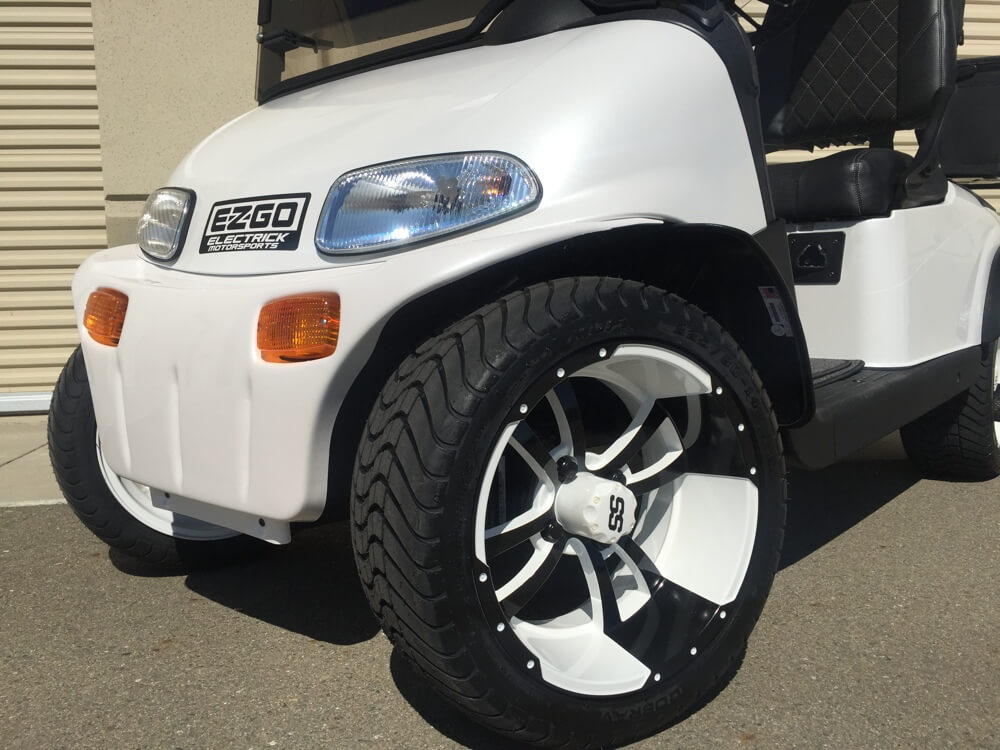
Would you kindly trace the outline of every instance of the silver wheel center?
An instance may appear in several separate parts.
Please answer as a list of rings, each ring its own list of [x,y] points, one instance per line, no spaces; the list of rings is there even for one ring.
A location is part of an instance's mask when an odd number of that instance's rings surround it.
[[[554,509],[557,520],[569,533],[591,539],[604,544],[616,543],[622,537],[631,533],[635,526],[638,505],[635,495],[624,484],[588,473],[580,473],[572,481],[560,486],[556,494]]]

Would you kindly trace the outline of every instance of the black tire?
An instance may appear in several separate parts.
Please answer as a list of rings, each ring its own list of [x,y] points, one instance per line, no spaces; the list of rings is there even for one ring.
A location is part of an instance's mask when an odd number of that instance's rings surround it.
[[[366,595],[388,638],[441,695],[479,722],[514,739],[542,746],[604,747],[628,742],[661,730],[725,684],[738,665],[772,583],[783,537],[786,493],[785,468],[780,437],[770,401],[746,356],[714,320],[677,297],[640,283],[604,278],[565,278],[516,292],[484,307],[418,348],[388,380],[370,417],[356,460],[351,511],[354,552]],[[497,590],[482,583],[493,574],[476,556],[476,506],[485,466],[503,429],[542,391],[554,372],[562,378],[575,358],[605,356],[606,351],[627,342],[653,344],[694,361],[713,377],[708,399],[725,392],[716,409],[729,409],[732,450],[712,444],[713,455],[732,452],[732,464],[753,477],[758,495],[752,552],[734,600],[716,611],[700,633],[696,658],[669,656],[672,667],[633,690],[607,695],[583,694],[548,683],[510,627],[498,629],[505,621]],[[578,549],[590,551],[595,541],[578,538]],[[677,624],[685,612],[669,610]]]
[[[1000,420],[1000,390],[997,386],[997,341],[983,347],[983,356],[977,378],[970,388],[901,429],[900,433],[906,453],[922,472],[930,476],[962,480],[987,480],[1000,476],[1000,448],[997,425]]]
[[[176,538],[150,528],[125,510],[109,486],[102,472],[97,445],[97,428],[87,373],[82,351],[78,347],[70,357],[57,383],[48,415],[48,443],[51,462],[56,479],[70,507],[89,530],[110,546],[148,566],[173,571],[219,565],[246,557],[264,549],[265,545],[257,540],[238,534],[221,539],[199,540]]]

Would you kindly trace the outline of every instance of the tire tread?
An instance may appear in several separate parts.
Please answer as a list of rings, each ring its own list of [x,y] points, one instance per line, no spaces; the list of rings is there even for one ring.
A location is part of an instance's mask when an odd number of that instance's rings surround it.
[[[539,344],[554,327],[583,316],[586,308],[605,310],[617,305],[662,311],[679,308],[692,337],[721,342],[726,354],[738,358],[751,374],[764,400],[780,455],[780,438],[774,413],[757,376],[734,340],[713,320],[675,296],[637,282],[587,277],[556,280],[511,293],[462,320],[416,349],[389,378],[368,421],[356,459],[351,518],[354,551],[363,589],[387,636],[414,668],[442,694],[478,721],[518,741],[553,747],[592,746],[609,742],[609,737],[582,736],[527,715],[493,688],[466,653],[455,626],[451,603],[421,584],[439,579],[442,565],[432,550],[448,541],[442,537],[440,500],[449,476],[450,461],[463,437],[469,433],[479,406],[492,384],[526,351]],[[411,424],[418,421],[424,426],[419,432],[431,438],[419,447]],[[779,545],[770,561],[772,576],[778,565]],[[782,479],[781,538],[783,534],[785,487]],[[735,668],[741,649],[731,659],[726,669]]]

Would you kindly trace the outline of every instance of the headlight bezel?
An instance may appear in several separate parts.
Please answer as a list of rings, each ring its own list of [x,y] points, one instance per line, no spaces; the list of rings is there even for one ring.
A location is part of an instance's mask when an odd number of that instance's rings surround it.
[[[184,246],[191,225],[197,198],[195,191],[190,189],[173,186],[164,186],[150,193],[145,204],[137,226],[137,244],[144,255],[155,262],[169,264],[175,262]],[[185,200],[183,209],[174,234],[169,254],[162,255],[150,251],[144,242],[144,223],[150,214],[151,206],[155,199],[165,193],[181,194]]]
[[[542,183],[536,174],[524,161],[509,153],[495,150],[478,150],[424,155],[378,163],[345,172],[336,179],[328,191],[317,220],[314,240],[318,254],[330,258],[389,253],[406,250],[486,228],[533,211],[540,204],[543,193]],[[327,235],[332,234],[333,224],[341,208],[361,178],[370,175],[423,167],[461,163],[470,158],[494,159],[508,167],[508,173],[520,178],[530,189],[530,198],[475,220],[408,235],[402,238],[348,247],[337,247],[327,241]],[[337,194],[347,186],[347,190],[341,197]]]

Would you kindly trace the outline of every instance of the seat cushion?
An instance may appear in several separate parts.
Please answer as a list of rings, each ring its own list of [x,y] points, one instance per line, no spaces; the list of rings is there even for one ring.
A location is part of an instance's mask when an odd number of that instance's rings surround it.
[[[886,215],[895,207],[898,188],[903,177],[914,161],[911,157],[890,149],[853,149],[813,161],[774,165],[767,167],[776,215],[791,222],[853,219]]]

